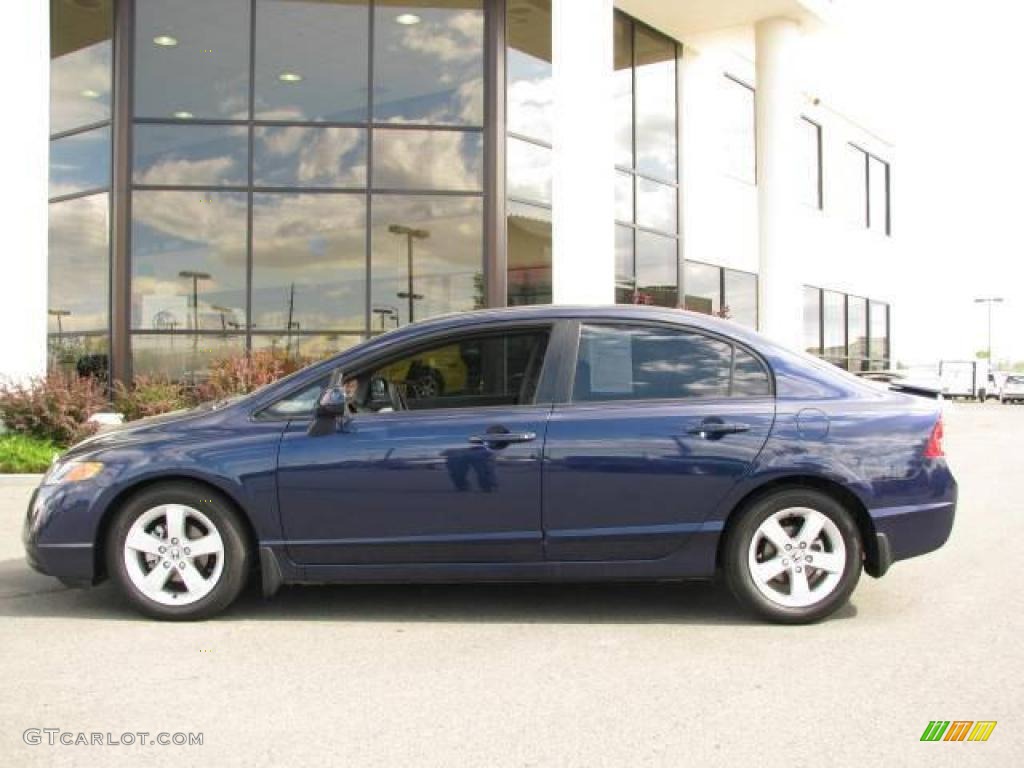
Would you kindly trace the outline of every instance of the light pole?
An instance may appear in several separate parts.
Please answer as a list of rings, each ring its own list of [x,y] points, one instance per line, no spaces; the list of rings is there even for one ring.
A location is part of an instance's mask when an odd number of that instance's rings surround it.
[[[987,303],[987,352],[989,368],[991,369],[993,365],[992,352],[992,308],[993,304],[1004,302],[1002,297],[983,297],[973,299],[976,304]]]
[[[380,317],[381,331],[385,330],[385,319],[390,318],[395,322],[397,327],[398,312],[397,308],[389,306],[381,306],[372,308],[372,312]]]
[[[397,297],[407,299],[409,320],[411,324],[414,320],[414,301],[423,298],[423,295],[414,293],[413,266],[413,239],[426,239],[429,235],[429,231],[424,229],[418,229],[396,224],[391,224],[388,229],[389,233],[406,236],[407,242],[407,290],[403,292],[398,292]]]
[[[64,309],[48,309],[48,314],[57,318],[58,330],[58,341],[62,341],[63,337],[62,324],[62,318],[71,315],[71,311]]]
[[[198,280],[210,280],[213,276],[206,272],[187,270],[183,270],[179,272],[179,277],[192,280],[192,298],[193,320],[193,332],[198,333]]]

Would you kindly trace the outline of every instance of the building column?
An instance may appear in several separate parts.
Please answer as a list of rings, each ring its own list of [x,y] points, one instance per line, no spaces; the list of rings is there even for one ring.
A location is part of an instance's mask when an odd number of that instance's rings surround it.
[[[797,217],[799,165],[799,142],[798,121],[800,117],[801,101],[798,73],[800,32],[797,22],[784,18],[769,18],[757,22],[755,29],[756,61],[756,139],[759,267],[759,323],[761,331],[776,341],[794,348],[802,348],[802,296],[796,256],[799,251]]]
[[[0,378],[20,381],[45,374],[48,293],[47,278],[47,183],[49,120],[49,25],[48,4],[34,0],[9,0],[0,5],[0,68],[7,73],[5,100],[17,112],[6,120],[3,141],[0,145],[0,165],[9,181],[0,192],[0,207],[3,211],[3,257],[5,289],[0,308]]]
[[[613,100],[613,0],[552,0],[552,39],[554,108],[552,218],[553,259],[552,270],[553,303],[559,304],[596,304],[615,302]]]

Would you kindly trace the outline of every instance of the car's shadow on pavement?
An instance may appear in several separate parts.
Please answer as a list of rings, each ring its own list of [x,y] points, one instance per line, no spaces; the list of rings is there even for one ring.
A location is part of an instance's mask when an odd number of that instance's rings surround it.
[[[388,622],[606,624],[755,625],[761,622],[743,611],[723,584],[706,582],[666,583],[337,585],[283,587],[273,599],[264,599],[254,584],[247,589],[233,606],[214,621],[345,621]],[[127,606],[110,582],[89,590],[67,589],[54,579],[32,572],[22,560],[0,561],[0,617],[57,617],[93,620],[146,620]],[[830,619],[839,620],[856,616],[856,607],[848,603]]]

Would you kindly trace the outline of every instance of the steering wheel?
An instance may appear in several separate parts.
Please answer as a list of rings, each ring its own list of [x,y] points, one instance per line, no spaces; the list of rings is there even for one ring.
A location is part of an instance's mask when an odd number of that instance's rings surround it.
[[[394,412],[407,410],[407,405],[405,397],[396,383],[390,380],[386,380],[386,385],[388,397]]]

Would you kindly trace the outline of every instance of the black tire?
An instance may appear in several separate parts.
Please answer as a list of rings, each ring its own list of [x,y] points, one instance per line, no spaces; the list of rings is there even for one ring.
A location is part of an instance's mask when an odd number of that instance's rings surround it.
[[[774,492],[757,500],[738,513],[738,517],[730,523],[723,545],[722,563],[727,583],[739,602],[758,615],[774,622],[788,624],[802,624],[818,621],[832,614],[846,603],[858,583],[862,568],[863,548],[860,535],[853,517],[843,504],[825,493],[810,489],[792,488]],[[793,507],[804,507],[820,512],[834,523],[845,545],[846,557],[844,569],[834,590],[815,604],[801,607],[784,606],[770,600],[756,586],[748,564],[748,555],[752,540],[761,524],[778,511]]]
[[[131,606],[149,617],[164,620],[199,620],[211,617],[223,611],[235,600],[246,584],[251,558],[244,525],[234,508],[223,496],[204,485],[183,481],[175,481],[149,487],[128,499],[116,513],[106,537],[105,548],[107,572]],[[223,564],[218,581],[210,592],[195,602],[184,605],[165,605],[150,598],[133,583],[125,563],[124,548],[126,538],[134,522],[149,509],[165,504],[182,504],[201,511],[217,529],[223,544]]]

